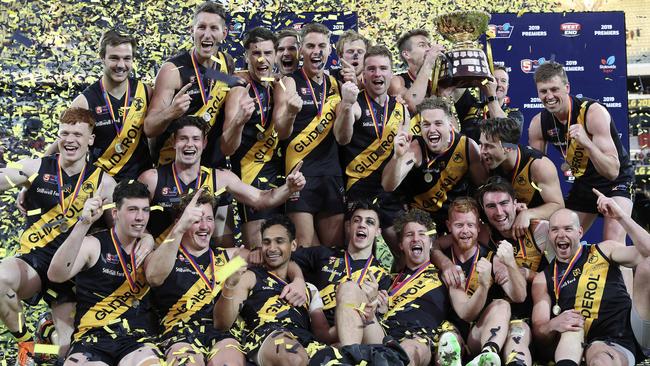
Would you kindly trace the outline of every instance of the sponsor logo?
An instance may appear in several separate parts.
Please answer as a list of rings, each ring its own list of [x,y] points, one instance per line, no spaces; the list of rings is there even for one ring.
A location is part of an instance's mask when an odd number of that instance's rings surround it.
[[[572,22],[568,22],[566,23],[562,23],[560,26],[560,31],[562,36],[567,37],[575,37],[580,35],[581,27],[582,26],[578,23]]]
[[[117,264],[119,261],[119,257],[116,255],[110,253],[106,253],[105,257],[105,261],[106,263]]]
[[[509,23],[505,23],[501,25],[490,24],[488,26],[490,33],[494,34],[496,39],[497,38],[510,38],[512,33],[514,29],[514,26]]]
[[[520,65],[521,69],[524,73],[534,73],[539,66],[543,64],[547,60],[543,57],[536,60],[528,59],[523,59],[520,61]]]
[[[599,66],[600,70],[604,72],[605,73],[610,73],[614,71],[617,67],[615,64],[616,60],[615,56],[613,55],[612,55],[607,58],[603,58],[600,60],[600,64]]]

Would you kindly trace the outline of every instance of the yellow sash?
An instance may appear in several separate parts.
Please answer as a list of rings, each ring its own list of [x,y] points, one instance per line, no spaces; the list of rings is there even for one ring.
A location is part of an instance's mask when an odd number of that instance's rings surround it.
[[[389,157],[393,147],[393,141],[398,131],[400,126],[404,119],[404,106],[397,102],[392,113],[385,126],[381,139],[376,139],[364,150],[353,159],[347,166],[345,171],[347,178],[347,184],[346,189],[348,190],[356,183],[360,180],[366,178],[379,168],[384,161]]]
[[[388,312],[384,315],[384,319],[387,319],[394,315],[398,312],[405,309],[408,304],[419,298],[424,296],[428,292],[440,287],[442,283],[439,278],[438,273],[434,265],[431,264],[419,277],[406,284],[396,293],[392,296],[389,297]]]
[[[420,114],[417,114],[411,118],[410,123],[410,133],[415,136],[417,136],[421,134],[420,120],[421,120]]]
[[[243,182],[250,185],[255,179],[266,163],[272,160],[273,155],[278,144],[278,138],[273,123],[269,128],[264,131],[264,139],[256,141],[254,145],[249,149],[241,161],[241,177]]]
[[[602,301],[606,283],[606,280],[610,264],[599,252],[596,245],[592,245],[587,261],[583,264],[582,272],[579,278],[575,298],[574,309],[580,312],[585,319],[584,329],[586,337],[592,324],[599,317],[599,309]]]
[[[20,238],[20,247],[18,251],[19,254],[25,254],[36,248],[44,247],[61,234],[60,225],[52,225],[57,221],[63,218],[63,216],[60,204],[55,204],[50,210],[45,213],[34,223],[23,232]],[[92,197],[100,184],[100,178],[102,173],[102,169],[96,168],[93,172],[82,184],[82,189],[70,207],[66,214],[66,219],[65,223],[71,230],[73,225],[77,222],[78,217],[82,210],[86,199]],[[69,202],[72,198],[72,194],[64,198],[64,206],[68,206]]]
[[[143,131],[143,124],[147,108],[147,92],[146,87],[143,83],[138,81],[135,96],[129,109],[125,111],[124,123],[120,134],[116,136],[104,152],[98,159],[95,165],[101,168],[112,176],[116,175],[132,157],[132,156],[140,142]],[[115,149],[116,143],[120,143],[122,147],[122,151],[118,153]]]
[[[513,187],[515,191],[517,202],[523,202],[527,204],[531,202],[536,191],[534,187],[531,185],[530,174],[530,170],[532,163],[535,159],[529,159],[526,164],[517,175],[514,180]]]
[[[336,116],[336,107],[341,99],[337,82],[331,75],[329,78],[331,85],[331,92],[323,106],[322,112],[320,116],[316,115],[308,125],[290,141],[286,149],[285,166],[287,176],[298,163],[298,162],[305,159],[329,134]],[[323,129],[320,133],[318,130],[318,126]]]
[[[210,290],[199,275],[197,280],[169,310],[162,320],[162,324],[164,328],[163,334],[169,332],[178,322],[185,322],[206,305],[210,304],[221,290],[221,283],[217,282],[215,284],[214,291]],[[211,278],[211,270],[207,269],[206,275]]]
[[[530,228],[526,231],[523,240],[519,242],[515,249],[516,250],[515,257],[516,262],[518,266],[530,269],[537,272],[542,259],[542,254],[537,247],[535,243],[533,231],[533,223]],[[525,248],[525,257],[523,256],[523,252],[520,247],[522,241]]]
[[[567,151],[566,162],[570,165],[573,176],[577,178],[583,176],[586,170],[589,160],[589,153],[583,146],[579,145],[575,139],[571,139],[568,146]],[[584,127],[586,132],[585,121],[586,114],[588,107],[588,102],[585,101],[581,104],[579,113],[576,122]]]
[[[319,293],[323,301],[324,305],[323,310],[332,309],[336,307],[336,291],[339,284],[338,282],[336,283],[331,283],[327,286],[320,290]],[[375,278],[378,282],[382,280],[385,275],[386,277],[386,272],[379,266],[372,265],[368,268],[368,272],[372,273]],[[360,269],[352,273],[351,277],[349,280],[354,281],[358,281],[364,269]],[[348,279],[347,276],[343,276],[340,281],[342,282],[348,280]]]
[[[210,99],[192,116],[197,116],[203,119],[208,113],[210,117],[209,122],[210,128],[215,125],[217,117],[221,111],[223,105],[229,88],[227,84],[221,81],[216,81],[210,91]],[[169,136],[161,148],[158,163],[159,166],[169,163],[175,159],[175,151],[173,147],[173,136]],[[220,61],[219,63],[220,67],[219,72],[228,73],[227,64],[224,53],[220,52],[218,54]]]
[[[440,174],[440,176],[435,185],[427,191],[414,197],[414,205],[419,208],[432,212],[439,210],[447,199],[447,192],[460,182],[468,171],[469,165],[468,158],[466,152],[467,136],[461,136],[457,145],[451,154],[446,166]]]
[[[119,288],[86,311],[86,312],[80,320],[78,327],[78,331],[74,333],[74,339],[78,341],[87,331],[97,328],[101,328],[119,321],[124,313],[133,308],[134,297],[140,300],[149,292],[150,288],[146,281],[143,266],[137,269],[136,280],[136,289],[133,293],[126,279]]]

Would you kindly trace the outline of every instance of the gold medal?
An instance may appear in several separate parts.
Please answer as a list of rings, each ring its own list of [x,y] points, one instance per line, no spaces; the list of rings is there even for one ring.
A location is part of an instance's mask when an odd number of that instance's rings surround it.
[[[66,233],[69,229],[69,227],[67,223],[62,223],[59,227],[60,232],[62,233]]]
[[[383,148],[379,148],[376,150],[376,154],[379,156],[382,156],[384,154],[385,150]]]
[[[133,301],[132,305],[132,309],[133,307],[134,309],[139,307],[140,303],[138,299],[136,297]]]
[[[258,141],[263,141],[265,137],[264,133],[262,132],[258,132],[256,136]]]
[[[424,178],[425,182],[430,183],[433,181],[433,177],[431,173],[427,172],[424,176]]]
[[[322,133],[324,131],[325,127],[321,124],[317,125],[316,129],[318,133]]]
[[[571,170],[571,167],[566,161],[561,164],[561,169],[563,172],[567,172]]]
[[[202,117],[203,118],[205,122],[209,122],[211,120],[211,116],[209,112],[205,112]]]
[[[552,311],[555,316],[558,316],[559,315],[561,310],[560,306],[556,304],[556,305],[553,306]]]
[[[123,148],[121,142],[120,144],[119,142],[115,144],[115,151],[119,154],[121,154],[123,152]]]

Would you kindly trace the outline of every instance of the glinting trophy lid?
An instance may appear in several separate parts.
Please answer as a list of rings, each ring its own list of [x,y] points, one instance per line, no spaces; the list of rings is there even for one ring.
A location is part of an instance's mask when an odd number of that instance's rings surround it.
[[[439,33],[447,40],[454,43],[476,42],[480,36],[488,30],[488,25],[491,15],[482,11],[464,11],[460,12],[454,12],[441,15],[435,18],[434,22]]]

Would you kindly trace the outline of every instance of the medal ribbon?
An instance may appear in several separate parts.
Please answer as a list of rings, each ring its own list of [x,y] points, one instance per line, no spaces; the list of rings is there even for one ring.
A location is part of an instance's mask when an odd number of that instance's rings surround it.
[[[129,106],[130,87],[128,79],[126,85],[126,93],[125,93],[122,119],[120,125],[116,124],[119,119],[119,115],[117,119],[110,101],[110,97],[107,91],[104,86],[101,77],[99,83],[103,98],[109,111],[113,124],[118,136],[120,134],[126,117]]]
[[[268,271],[268,274],[282,285],[283,287],[287,285],[287,282],[280,278],[279,276],[272,272]]]
[[[565,281],[566,277],[571,271],[580,257],[582,253],[583,249],[583,245],[580,245],[579,250],[575,253],[573,257],[570,261],[568,266],[564,274],[558,283],[557,266],[557,259],[555,260],[553,272],[554,290],[555,299],[557,304],[559,305],[559,298],[560,288],[564,281]]]
[[[262,99],[257,89],[256,82],[251,78],[252,88],[254,92],[256,99],[258,105],[260,109],[260,118],[262,127],[265,127],[266,123],[268,120],[268,113],[270,109],[270,89],[268,85],[266,88],[266,112],[262,104]]]
[[[520,239],[518,238],[517,240],[520,247],[520,250],[518,254],[516,255],[524,259],[527,257],[526,251],[525,240],[526,239]]]
[[[172,170],[174,181],[180,195],[185,193],[183,189],[182,190],[183,184],[183,183],[178,176],[177,172],[176,174],[175,164],[176,163],[172,163]],[[201,173],[202,173],[200,169],[196,179],[195,180],[195,190],[197,190],[200,186],[201,188]]]
[[[200,91],[203,103],[204,104],[206,104],[209,99],[209,96],[210,90],[205,88],[204,83],[203,85],[202,75],[199,71],[198,64],[199,64],[197,60],[196,59],[195,51],[191,51],[191,59],[196,78]]]
[[[125,254],[118,237],[115,231],[115,227],[113,227],[110,232],[112,241],[114,245],[116,251],[118,255],[119,261],[131,290],[132,290],[134,293],[137,287],[134,278],[136,277],[135,254],[135,249],[136,245],[134,244],[131,250],[131,264],[133,272],[134,273],[128,272],[125,257],[124,259]]]
[[[82,184],[81,184],[84,179],[85,174],[86,170],[86,162],[81,171],[74,188],[71,198],[66,208],[65,202],[65,198],[63,190],[63,175],[60,162],[61,158],[60,154],[57,159],[57,185],[59,196],[59,201],[63,215],[63,219],[65,220],[65,216],[67,212],[70,208],[77,197],[81,188]]]
[[[567,120],[567,124],[565,136],[565,141],[566,145],[564,149],[562,148],[562,144],[560,143],[559,146],[560,151],[566,163],[566,161],[568,151],[568,146],[570,141],[569,134],[569,128],[571,124],[572,108],[573,101],[570,98],[569,102],[568,115]],[[559,141],[559,130],[556,125],[556,129],[558,130],[558,143]],[[556,119],[555,115],[552,115],[554,120],[554,125]]]
[[[384,125],[388,118],[388,109],[389,101],[388,96],[385,101],[383,117],[378,123],[378,121],[374,111],[373,105],[366,91],[364,89],[364,96],[369,108],[370,114],[373,122],[373,126],[375,130],[378,139],[381,139],[383,135]]]
[[[521,151],[518,145],[517,148],[517,157],[514,169],[511,176],[511,182],[514,186],[516,176],[517,176],[518,171],[521,159]]]
[[[431,262],[427,261],[415,270],[416,271],[404,280],[399,282],[396,281],[402,277],[403,272],[401,272],[391,286],[388,293],[390,297],[396,296],[403,287],[408,283],[415,279],[429,266]]]
[[[193,255],[190,254],[185,247],[181,243],[180,249],[183,254],[189,261],[191,265],[211,291],[214,289],[216,282],[216,274],[215,265],[214,252],[210,249],[208,250],[210,255],[210,266],[212,274],[212,278],[213,279],[209,280],[205,272],[200,267],[196,261]]]
[[[320,117],[325,103],[327,79],[324,74],[323,81],[323,87],[320,104],[317,99],[313,88],[310,80],[302,67],[300,70],[307,83],[307,85],[315,105],[317,105],[318,111],[318,117]]]
[[[467,278],[465,288],[465,292],[467,292],[469,288],[470,283],[473,276],[476,268],[476,264],[478,260],[480,251],[479,248],[476,248],[476,252],[473,259],[472,260],[472,266],[471,266],[469,275]],[[454,252],[453,248],[451,251],[452,257],[452,261],[455,265],[459,265],[456,260],[454,253]]]
[[[446,149],[431,160],[429,160],[429,158],[428,149],[424,149],[427,162],[427,169],[431,169],[429,168],[434,164],[438,157],[442,156],[450,150],[454,145],[455,140],[456,136],[455,132],[452,129],[451,134],[451,142],[448,147],[447,149]]]
[[[367,260],[357,281],[358,284],[361,285],[367,274],[371,263],[375,256],[371,255]],[[352,280],[352,272],[350,263],[352,262],[352,259],[346,250],[344,260],[345,258],[346,273],[348,278]]]

